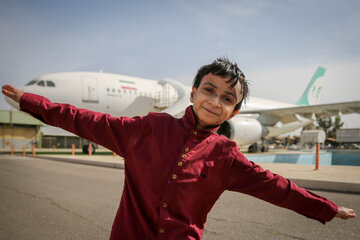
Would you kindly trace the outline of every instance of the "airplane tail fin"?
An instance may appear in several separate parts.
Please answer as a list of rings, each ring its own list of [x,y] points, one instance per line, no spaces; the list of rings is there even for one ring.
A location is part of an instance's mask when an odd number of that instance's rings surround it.
[[[304,106],[315,104],[319,104],[320,95],[322,88],[323,81],[323,77],[325,73],[325,68],[319,67],[318,67],[316,71],[306,89],[302,96],[296,103],[297,105]]]

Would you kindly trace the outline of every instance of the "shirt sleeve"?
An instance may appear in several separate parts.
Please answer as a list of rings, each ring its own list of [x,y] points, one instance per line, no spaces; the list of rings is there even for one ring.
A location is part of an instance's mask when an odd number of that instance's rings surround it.
[[[235,191],[247,194],[284,208],[292,210],[309,218],[315,219],[324,224],[334,218],[338,210],[338,206],[330,200],[318,195],[298,186],[293,182],[279,175],[273,173],[267,170],[262,169],[259,165],[247,160],[245,156],[238,150],[235,150],[233,161],[229,169],[227,186],[227,190]]]
[[[20,109],[47,124],[61,128],[93,142],[101,145],[115,152],[122,157],[128,144],[139,138],[144,124],[144,117],[136,117],[132,118],[124,117],[113,117],[108,114],[90,111],[90,110],[78,108],[68,104],[53,103],[45,97],[29,93],[24,93],[21,98],[20,103]]]

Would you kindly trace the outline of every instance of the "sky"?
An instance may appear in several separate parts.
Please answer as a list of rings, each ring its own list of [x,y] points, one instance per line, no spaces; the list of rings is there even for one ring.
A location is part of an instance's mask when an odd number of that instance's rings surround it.
[[[227,57],[238,64],[250,83],[250,95],[294,104],[300,97],[318,66],[326,67],[326,70],[320,103],[329,103],[360,100],[360,0],[253,0],[219,1],[207,0],[101,1],[83,0],[61,1],[31,0],[33,1],[0,0],[0,77],[1,85],[9,83],[19,87],[38,76],[49,73],[75,71],[102,71],[158,80],[171,78],[190,86],[199,67],[210,62],[219,57]],[[353,114],[342,117],[346,128],[360,128],[360,114]],[[1,96],[0,101],[0,109],[11,109]]]

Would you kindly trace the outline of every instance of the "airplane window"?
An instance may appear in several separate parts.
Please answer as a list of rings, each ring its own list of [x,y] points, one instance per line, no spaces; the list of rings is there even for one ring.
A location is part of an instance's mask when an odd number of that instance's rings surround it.
[[[45,82],[42,80],[38,82],[37,85],[40,86],[45,86]]]
[[[50,87],[55,87],[55,83],[52,81],[46,81],[47,86]]]
[[[108,93],[110,90],[109,88],[106,89]]]
[[[115,92],[115,89],[113,87],[112,92]]]
[[[122,90],[118,89],[118,93],[121,93],[121,91]]]
[[[30,82],[25,85],[27,86],[34,85],[37,81],[38,80],[31,80]]]

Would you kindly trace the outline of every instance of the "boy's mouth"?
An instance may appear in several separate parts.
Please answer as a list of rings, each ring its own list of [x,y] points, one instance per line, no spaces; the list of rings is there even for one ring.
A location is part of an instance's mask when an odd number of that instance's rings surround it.
[[[204,109],[208,112],[213,115],[218,116],[218,114],[204,107],[202,108]]]

